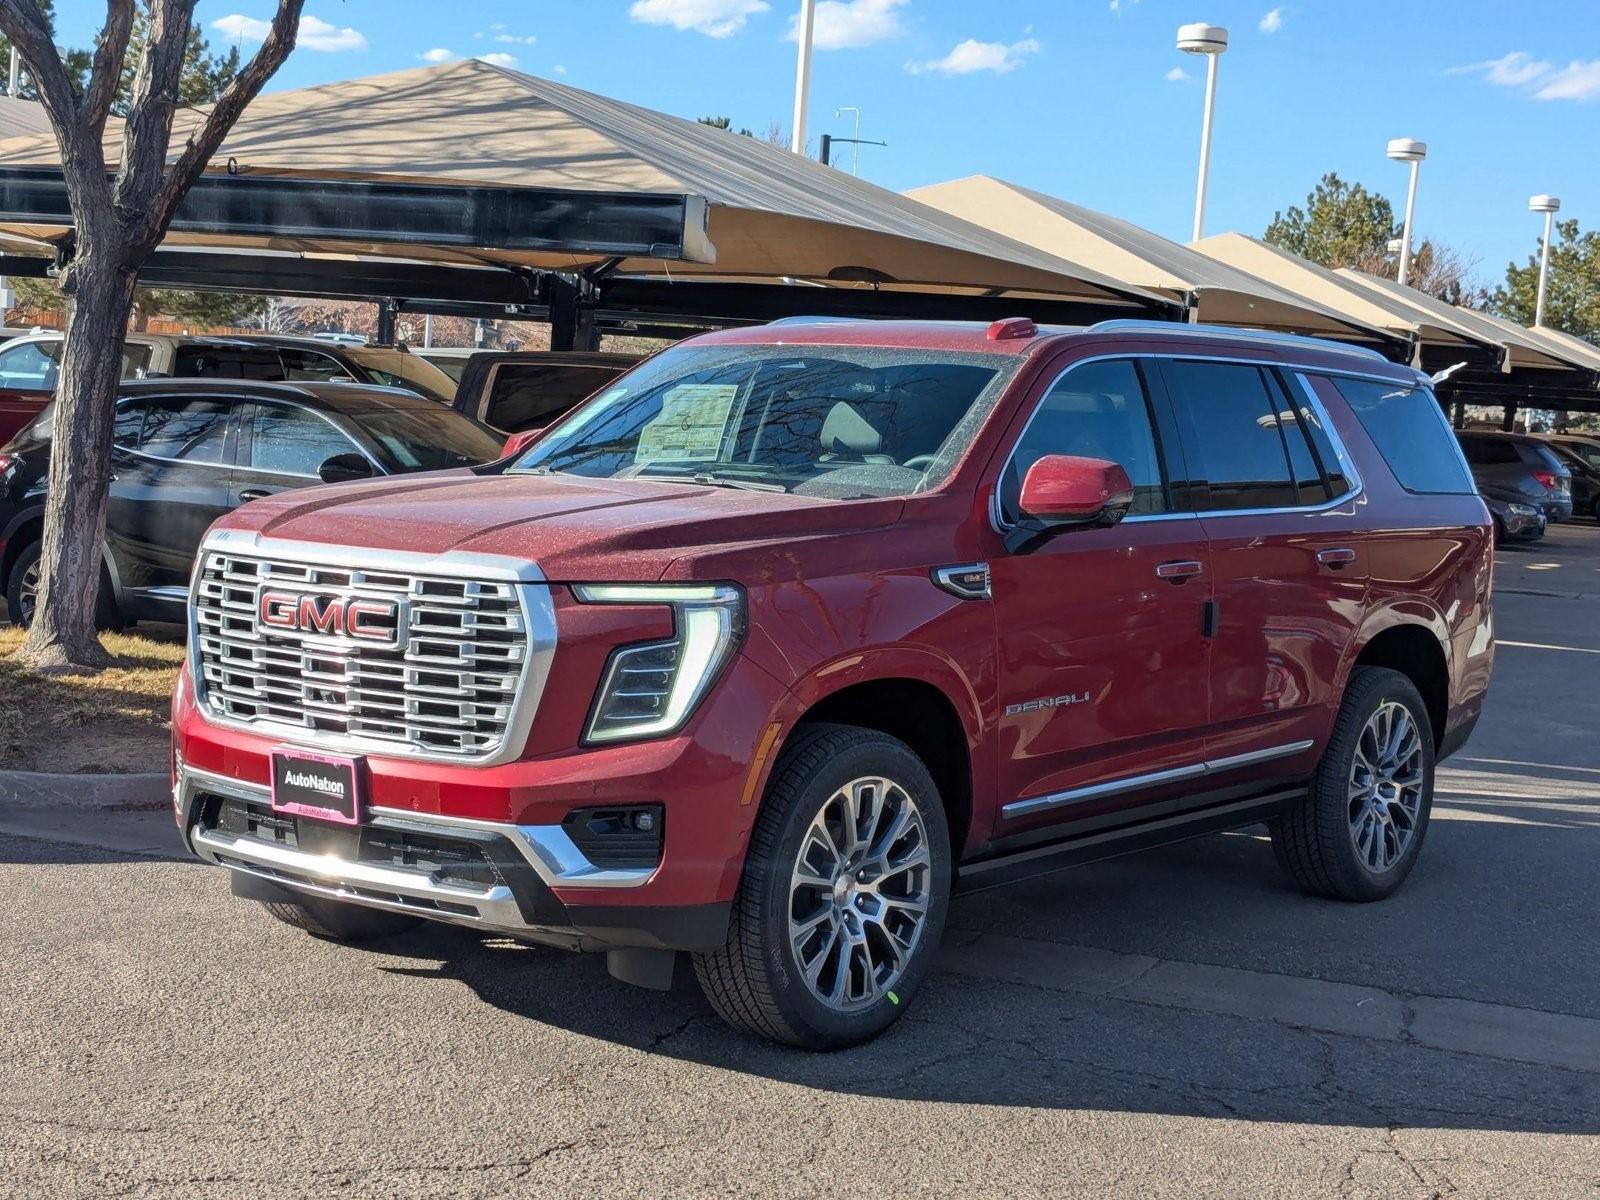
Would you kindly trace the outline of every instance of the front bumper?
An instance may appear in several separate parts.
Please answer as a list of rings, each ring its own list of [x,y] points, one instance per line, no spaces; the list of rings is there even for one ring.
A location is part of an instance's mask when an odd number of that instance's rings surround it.
[[[710,949],[723,944],[730,905],[726,903],[653,906],[596,904],[568,905],[555,894],[556,887],[627,890],[644,885],[657,868],[608,870],[589,862],[560,825],[521,825],[375,809],[360,827],[340,827],[271,812],[268,788],[196,769],[178,762],[173,808],[188,845],[198,856],[262,885],[580,950],[632,947],[680,950]]]

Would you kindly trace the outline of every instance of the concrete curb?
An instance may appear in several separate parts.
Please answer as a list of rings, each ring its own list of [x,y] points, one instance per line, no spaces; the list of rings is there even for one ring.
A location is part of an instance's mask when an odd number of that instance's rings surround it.
[[[23,807],[66,807],[128,811],[164,809],[170,804],[170,777],[166,772],[130,774],[64,774],[7,770],[0,770],[0,805]]]

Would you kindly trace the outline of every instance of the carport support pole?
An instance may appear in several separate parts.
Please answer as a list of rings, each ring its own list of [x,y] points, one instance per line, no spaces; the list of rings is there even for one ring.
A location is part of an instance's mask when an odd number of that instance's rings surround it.
[[[592,313],[582,305],[582,289],[580,281],[573,277],[553,272],[549,277],[548,307],[551,332],[551,349],[559,351],[593,351],[599,347]]]
[[[1504,406],[1503,413],[1503,420],[1501,428],[1503,432],[1514,432],[1515,419],[1518,406],[1513,403]]]
[[[376,330],[375,339],[377,343],[386,345],[394,343],[395,333],[396,303],[393,298],[384,298],[377,302]]]

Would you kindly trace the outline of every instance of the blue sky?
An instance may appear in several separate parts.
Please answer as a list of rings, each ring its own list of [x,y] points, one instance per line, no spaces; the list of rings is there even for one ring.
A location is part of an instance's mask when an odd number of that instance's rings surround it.
[[[1174,50],[1175,27],[1197,19],[1228,26],[1232,43],[1221,64],[1207,231],[1261,232],[1276,210],[1298,201],[1331,168],[1403,203],[1406,168],[1383,158],[1389,137],[1414,136],[1430,144],[1419,192],[1418,229],[1475,257],[1480,280],[1499,281],[1506,261],[1534,249],[1540,220],[1525,210],[1529,194],[1550,191],[1588,228],[1600,224],[1600,0],[1303,0],[1279,5],[1273,0],[821,0],[810,131],[848,135],[852,118],[833,111],[850,104],[863,110],[863,136],[886,140],[888,149],[862,148],[861,174],[897,190],[973,173],[991,174],[1111,212],[1181,241],[1189,235],[1202,99],[1203,62]],[[759,132],[790,119],[795,51],[786,35],[799,0],[310,0],[301,47],[272,86],[293,87],[420,65],[426,55],[504,55],[509,66],[684,116],[725,114]],[[271,16],[271,0],[201,0],[197,14],[214,42],[225,42]],[[104,9],[100,0],[58,0],[60,40],[85,44]]]

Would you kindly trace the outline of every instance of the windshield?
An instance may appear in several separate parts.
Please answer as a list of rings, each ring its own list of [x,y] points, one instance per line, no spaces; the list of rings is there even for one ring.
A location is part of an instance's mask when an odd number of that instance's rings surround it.
[[[453,402],[456,392],[456,383],[436,366],[409,352],[385,347],[342,345],[340,350],[369,374],[373,383],[407,388],[428,398],[446,403]]]
[[[514,471],[561,473],[608,478],[648,478],[846,499],[906,495],[931,485],[946,475],[1021,359],[923,350],[838,347],[686,347],[669,350],[646,362],[551,430],[514,466]]]
[[[404,472],[434,470],[474,465],[498,459],[502,453],[502,442],[485,427],[461,413],[430,403],[389,395],[383,407],[344,411],[349,422],[394,468]]]

